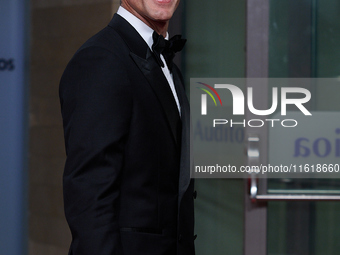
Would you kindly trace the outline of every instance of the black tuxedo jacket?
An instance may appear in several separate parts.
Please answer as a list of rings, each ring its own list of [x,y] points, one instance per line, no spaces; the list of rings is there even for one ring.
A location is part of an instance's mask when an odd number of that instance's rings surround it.
[[[118,15],[114,15],[109,25],[89,40],[79,49],[66,68],[60,83],[60,96],[67,157],[63,179],[65,212],[72,234],[72,242],[69,254],[78,255],[175,255],[194,255],[193,181],[189,177],[189,107],[179,70],[174,65],[173,76],[181,107],[181,118],[167,81],[153,54],[145,42],[131,25]]]

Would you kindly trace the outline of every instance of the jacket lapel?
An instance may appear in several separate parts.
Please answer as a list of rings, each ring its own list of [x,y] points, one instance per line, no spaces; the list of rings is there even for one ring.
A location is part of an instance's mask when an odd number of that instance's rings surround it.
[[[158,64],[155,60],[153,55],[150,49],[148,47],[146,59],[141,58],[135,54],[131,52],[130,54],[133,59],[148,81],[158,98],[164,112],[167,118],[169,126],[171,130],[177,145],[181,144],[179,140],[181,129],[180,131],[181,122],[176,103],[173,97],[173,95],[168,83],[161,69]]]
[[[123,18],[119,15],[115,14],[110,23],[109,26],[115,29],[120,35],[130,49],[130,56],[144,75],[155,93],[161,105],[167,119],[168,124],[176,144],[179,145],[181,140],[179,140],[180,134],[181,120],[178,111],[176,103],[169,85],[162,71],[149,47],[135,29]]]

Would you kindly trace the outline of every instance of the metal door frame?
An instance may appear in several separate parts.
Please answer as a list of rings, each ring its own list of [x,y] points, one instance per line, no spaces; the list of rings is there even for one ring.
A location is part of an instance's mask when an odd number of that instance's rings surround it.
[[[264,78],[268,77],[268,72],[269,32],[269,0],[247,0],[246,5],[246,78]],[[260,202],[253,203],[250,198],[249,194],[250,182],[246,179],[244,182],[244,188],[245,192],[244,201],[244,255],[263,255],[267,254],[267,202]],[[246,133],[248,137],[256,135],[259,139],[259,149],[260,155],[258,163],[267,164],[267,137],[268,131],[266,127],[258,128],[254,128],[246,127]],[[261,102],[257,106],[267,110],[268,100],[268,84],[261,84],[262,95],[254,93],[254,101]],[[266,189],[266,179],[259,179],[261,189]],[[247,108],[246,119],[250,119],[255,117]],[[247,156],[245,165],[250,164]],[[255,118],[259,119],[260,115]]]

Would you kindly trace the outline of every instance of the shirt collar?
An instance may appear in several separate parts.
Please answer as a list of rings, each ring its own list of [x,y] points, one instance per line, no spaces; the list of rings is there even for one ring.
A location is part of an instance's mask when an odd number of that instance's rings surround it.
[[[150,49],[152,49],[153,41],[152,35],[154,31],[154,30],[147,25],[141,20],[131,13],[121,6],[118,9],[117,14],[124,18],[124,19],[131,24],[144,40],[146,42]],[[168,39],[169,37],[168,32],[165,39]]]

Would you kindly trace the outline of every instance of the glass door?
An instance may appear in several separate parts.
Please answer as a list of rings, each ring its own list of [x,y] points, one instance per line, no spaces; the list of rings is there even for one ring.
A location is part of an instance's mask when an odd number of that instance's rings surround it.
[[[324,171],[333,171],[329,168],[332,164],[336,167],[339,162],[338,143],[340,127],[340,104],[338,98],[340,91],[340,84],[338,80],[340,73],[340,14],[340,3],[334,0],[286,1],[277,1],[270,1],[269,60],[269,76],[274,77],[314,77],[335,78],[331,80],[315,79],[309,88],[313,96],[309,107],[313,113],[313,126],[304,126],[300,128],[304,135],[297,135],[290,140],[290,154],[283,150],[281,156],[286,157],[292,162],[299,162],[310,171],[319,164],[325,167]],[[268,180],[267,193],[272,194],[292,194],[296,197],[303,194],[325,199],[319,200],[268,202],[268,254],[331,254],[338,254],[340,246],[339,242],[340,232],[335,226],[340,222],[340,203],[336,201],[322,201],[339,199],[340,189],[340,174],[327,178],[308,178],[287,180],[279,179]],[[269,133],[269,146],[271,152],[276,146],[272,144],[276,139]],[[269,162],[275,156],[270,154]]]
[[[298,123],[298,127],[259,128],[246,126],[242,131],[242,140],[231,137],[227,140],[228,152],[225,156],[236,165],[262,166],[277,165],[290,166],[305,173],[314,169],[314,175],[292,176],[252,176],[248,179],[196,179],[197,198],[195,202],[196,224],[196,251],[198,255],[208,254],[287,255],[337,254],[340,247],[339,239],[340,235],[337,225],[340,221],[340,181],[334,169],[340,162],[340,105],[338,98],[340,94],[340,2],[335,0],[249,0],[235,1],[215,0],[211,1],[197,0],[183,1],[184,33],[188,40],[182,60],[182,67],[186,84],[190,84],[189,78],[217,78],[221,77],[234,78],[274,78],[264,82],[246,86],[253,87],[253,104],[256,109],[269,109],[273,103],[273,88],[277,89],[279,102],[281,103],[283,89],[302,88],[311,93],[311,99],[301,105],[313,115],[309,118],[301,118],[301,109],[295,104],[287,104],[287,115],[282,116],[280,103],[275,112],[269,116],[256,116],[248,110],[246,119],[295,119]],[[285,94],[287,99],[302,99],[307,95],[297,91]],[[326,172],[332,168],[333,172],[330,176],[318,175],[318,165],[326,166]],[[197,123],[193,123],[193,131],[206,139],[212,139],[207,132],[200,132]]]
[[[255,44],[266,38],[268,45],[263,46],[268,61],[256,72],[251,73],[253,62],[248,62],[250,74],[260,77],[267,72],[268,77],[277,78],[268,81],[265,85],[258,87],[260,96],[254,97],[254,104],[262,105],[267,110],[272,104],[272,92],[274,87],[281,92],[283,88],[301,87],[311,92],[311,99],[303,106],[313,115],[308,119],[300,116],[301,109],[294,105],[287,108],[286,118],[297,120],[299,126],[292,128],[269,128],[260,131],[248,129],[248,135],[259,138],[258,152],[261,156],[255,164],[259,165],[288,167],[302,174],[296,177],[292,174],[280,176],[276,173],[266,176],[274,178],[255,178],[247,188],[250,197],[246,197],[245,221],[245,254],[259,254],[282,255],[338,254],[340,232],[336,226],[340,221],[340,173],[338,169],[340,161],[340,104],[338,98],[340,91],[340,25],[340,2],[332,0],[271,0],[260,3],[262,10],[268,10],[267,19],[262,17],[262,38],[258,38],[248,26],[247,33],[255,38],[252,42],[248,41],[247,44]],[[282,112],[275,112],[270,118],[277,119],[282,118]],[[301,98],[301,94],[291,93],[292,98]],[[258,53],[248,52],[250,60]],[[256,243],[250,239],[257,232]],[[251,2],[262,2],[248,0],[248,9]]]

